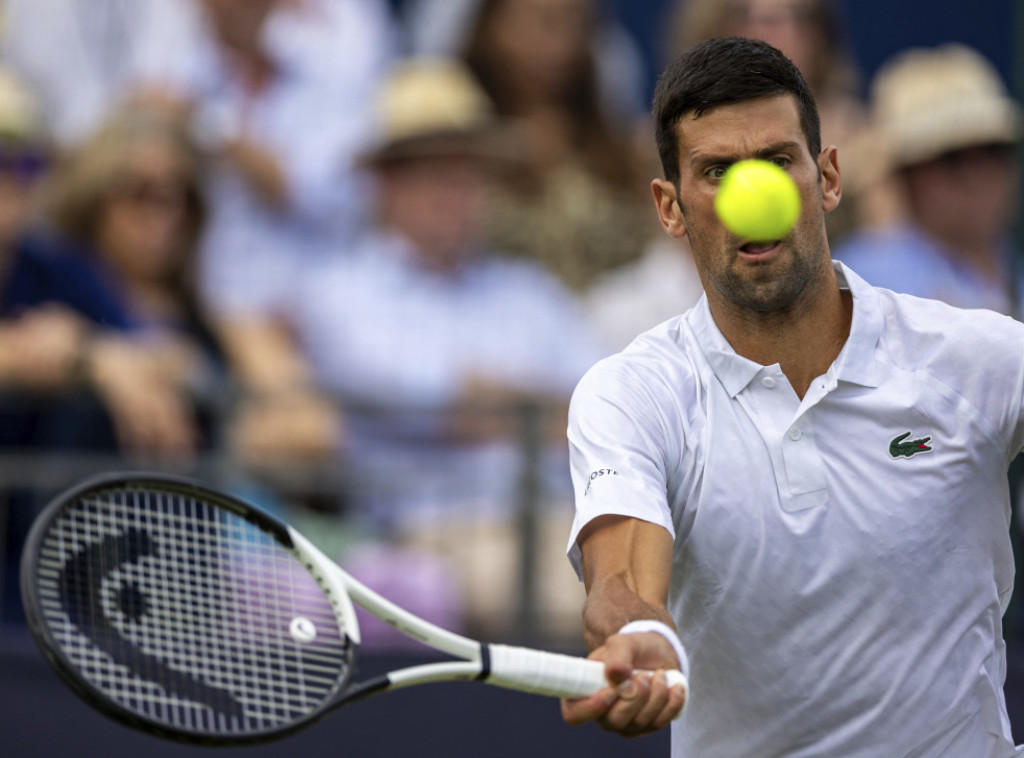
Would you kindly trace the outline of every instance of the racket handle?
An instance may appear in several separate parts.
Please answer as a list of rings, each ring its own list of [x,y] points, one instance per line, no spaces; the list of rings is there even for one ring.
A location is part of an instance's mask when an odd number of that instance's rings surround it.
[[[525,648],[494,644],[489,646],[491,659],[491,671],[487,683],[521,691],[557,697],[576,698],[588,696],[608,686],[605,676],[605,667],[603,662],[578,657]],[[678,670],[666,671],[669,687],[681,684],[687,688],[686,677]]]

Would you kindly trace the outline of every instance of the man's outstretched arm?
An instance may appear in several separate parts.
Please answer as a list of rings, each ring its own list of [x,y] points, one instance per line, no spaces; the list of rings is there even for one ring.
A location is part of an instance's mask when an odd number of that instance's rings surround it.
[[[629,736],[637,736],[664,728],[681,710],[686,699],[682,685],[669,687],[663,672],[683,666],[674,647],[664,635],[657,632],[632,633],[627,625],[639,621],[655,621],[665,625],[674,634],[675,627],[666,607],[672,564],[673,541],[671,536],[662,526],[627,517],[604,516],[594,520],[581,531],[578,542],[581,549],[587,598],[584,608],[584,639],[592,658],[605,662],[607,679],[614,685],[588,698],[562,702],[563,717],[568,724],[579,724],[594,719],[605,728]]]

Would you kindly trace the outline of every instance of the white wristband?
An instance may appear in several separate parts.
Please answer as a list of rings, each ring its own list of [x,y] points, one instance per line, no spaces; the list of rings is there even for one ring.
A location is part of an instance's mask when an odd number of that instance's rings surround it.
[[[629,622],[619,630],[617,634],[654,633],[659,634],[669,642],[675,652],[679,662],[679,669],[688,682],[689,678],[689,661],[683,645],[675,631],[663,622],[651,619],[643,619]]]

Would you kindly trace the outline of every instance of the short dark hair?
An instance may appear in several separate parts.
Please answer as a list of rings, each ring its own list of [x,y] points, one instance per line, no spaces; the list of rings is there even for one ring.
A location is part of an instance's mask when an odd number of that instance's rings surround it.
[[[656,143],[666,180],[678,186],[679,178],[679,151],[676,127],[685,115],[692,113],[697,117],[716,107],[784,94],[792,94],[797,102],[801,126],[812,156],[817,157],[821,150],[820,119],[812,93],[796,66],[777,49],[761,41],[738,37],[713,38],[696,45],[680,55],[669,64],[660,78],[654,93],[652,106]]]

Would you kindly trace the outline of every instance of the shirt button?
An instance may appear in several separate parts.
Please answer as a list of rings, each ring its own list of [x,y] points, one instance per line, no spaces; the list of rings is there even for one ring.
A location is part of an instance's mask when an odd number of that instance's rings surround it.
[[[794,427],[789,430],[788,436],[791,441],[799,441],[802,437],[802,431],[798,428]]]
[[[770,389],[775,387],[776,381],[772,376],[766,376],[762,378],[761,382],[764,387]]]

